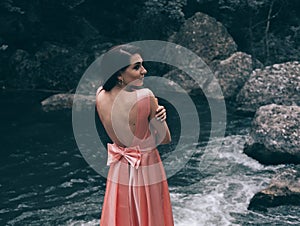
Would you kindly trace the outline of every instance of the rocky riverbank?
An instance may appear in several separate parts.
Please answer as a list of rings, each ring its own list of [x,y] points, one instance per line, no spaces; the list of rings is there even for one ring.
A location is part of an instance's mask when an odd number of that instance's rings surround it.
[[[250,203],[247,209],[266,211],[268,207],[273,207],[283,205],[295,205],[300,206],[300,171],[299,167],[292,167],[292,166],[288,169],[286,169],[274,176],[269,186],[258,193],[252,198]]]
[[[256,159],[263,164],[299,164],[300,162],[300,107],[295,105],[290,106],[272,104],[263,106],[257,110],[252,123],[251,133],[251,141],[245,145],[245,153],[250,156]]]
[[[253,114],[253,121],[249,141],[245,146],[244,153],[264,164],[300,164],[300,65],[298,61],[294,61],[264,66],[251,55],[237,51],[237,46],[225,27],[214,19],[202,13],[198,13],[184,22],[178,32],[174,33],[169,40],[189,48],[203,58],[215,76],[223,92],[223,97],[228,105],[237,105],[237,113]],[[270,186],[254,196],[249,206],[250,209],[260,209],[285,204],[299,204],[299,187],[298,179],[299,169],[290,169],[274,178]],[[167,72],[163,77],[181,85],[183,89],[192,95],[199,95],[199,86],[189,76],[178,69]],[[72,94],[61,94],[43,101],[42,104],[45,110],[54,110],[64,108],[70,108],[72,104]],[[203,77],[201,86],[205,88],[213,87],[213,81]],[[19,53],[19,55],[26,57],[28,55]],[[93,101],[87,97],[92,106]],[[103,44],[103,49],[109,45]]]

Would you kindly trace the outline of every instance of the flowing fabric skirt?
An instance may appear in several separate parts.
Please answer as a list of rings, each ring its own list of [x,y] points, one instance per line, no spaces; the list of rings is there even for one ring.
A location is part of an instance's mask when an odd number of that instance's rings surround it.
[[[150,151],[142,151],[140,166],[137,169],[131,166],[125,158],[122,158],[118,161],[110,165],[110,167],[107,180],[106,189],[100,222],[100,226],[174,226],[169,191],[165,173],[157,148]]]

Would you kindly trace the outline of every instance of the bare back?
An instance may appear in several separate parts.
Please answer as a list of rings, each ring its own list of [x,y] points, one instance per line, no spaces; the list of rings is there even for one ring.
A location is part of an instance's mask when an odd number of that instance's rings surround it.
[[[97,112],[106,131],[113,142],[121,146],[130,146],[136,133],[136,128],[138,117],[137,118],[138,110],[138,103],[137,95],[136,91],[129,92],[121,89],[115,86],[112,90],[108,91],[103,90],[98,93],[96,100]],[[147,122],[150,116],[150,112],[146,117]]]

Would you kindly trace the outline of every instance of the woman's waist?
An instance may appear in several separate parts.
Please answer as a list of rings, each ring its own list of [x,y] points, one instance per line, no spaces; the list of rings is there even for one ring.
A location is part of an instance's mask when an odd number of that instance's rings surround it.
[[[123,144],[118,144],[114,142],[115,143],[109,144],[112,145],[119,149],[124,151],[127,150],[132,150],[141,151],[139,152],[143,153],[151,152],[158,149],[157,148],[155,145],[151,146],[146,146],[139,144],[133,144],[129,146],[121,145]]]

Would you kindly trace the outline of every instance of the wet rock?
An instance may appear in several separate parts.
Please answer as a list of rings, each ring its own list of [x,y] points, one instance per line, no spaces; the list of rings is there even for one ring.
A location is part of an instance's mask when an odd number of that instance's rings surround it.
[[[69,109],[72,107],[73,103],[74,94],[56,94],[47,98],[41,102],[42,108],[43,110],[47,112],[48,111],[58,110],[65,109]]]
[[[257,210],[265,210],[269,207],[274,207],[282,205],[295,205],[300,206],[300,171],[299,167],[294,169],[287,169],[275,175],[270,184],[267,188],[254,195],[249,204],[248,209]]]
[[[178,69],[175,69],[171,71],[162,76],[169,80],[170,80],[169,85],[174,87],[177,92],[180,92],[180,89],[176,89],[177,85],[175,84],[180,85],[180,87],[188,93],[190,94],[194,92],[198,92],[196,91],[199,90],[199,86],[196,81],[191,78],[188,74]]]
[[[40,50],[34,54],[30,54],[23,50],[17,50],[10,60],[10,68],[12,68],[13,75],[17,84],[22,88],[40,88],[53,89],[68,90],[75,86],[84,70],[83,66],[86,57],[79,53],[75,53],[72,49],[48,43],[45,43],[45,46]]]
[[[185,17],[183,9],[187,4],[187,0],[178,0],[174,1],[160,0],[146,0],[142,1],[142,5],[135,20],[130,23],[134,22],[132,28],[139,28],[137,29],[132,29],[132,33],[133,37],[136,36],[141,40],[164,40],[168,37],[184,23]]]
[[[37,78],[39,74],[39,69],[40,65],[38,61],[35,60],[33,56],[26,51],[21,49],[19,49],[15,51],[15,52],[11,57],[8,63],[9,63],[9,67],[11,68],[12,74],[13,80],[12,78],[13,83],[18,84],[19,88],[35,88],[36,83],[38,79]]]
[[[211,63],[214,60],[220,60],[225,59],[235,52],[237,49],[237,45],[229,34],[224,26],[213,18],[203,13],[197,12],[195,15],[185,21],[184,23],[176,33],[169,38],[169,41],[176,43],[185,47],[192,51],[202,58],[207,64]]]
[[[175,69],[165,74],[163,77],[172,81],[178,84],[186,91],[191,94],[198,95],[204,92],[206,96],[211,98],[218,99],[224,99],[234,98],[247,80],[252,72],[254,67],[262,67],[262,64],[256,60],[253,61],[251,56],[247,54],[240,52],[236,52],[226,59],[221,61],[219,60],[213,61],[210,65],[210,67],[205,68],[203,64],[202,68],[195,64],[191,61],[187,61],[186,63],[193,74],[196,75],[196,79],[194,79],[189,75],[178,69]],[[222,92],[217,92],[218,87],[220,87]]]
[[[220,85],[222,89],[225,99],[234,98],[238,94],[239,90],[243,87],[244,83],[248,80],[252,71],[256,68],[264,66],[257,60],[251,58],[253,57],[243,52],[236,52],[228,58],[224,60],[218,60],[211,63],[210,66]]]
[[[46,42],[43,45],[43,47],[33,54],[31,54],[24,50],[19,49],[14,53],[9,62],[9,66],[12,70],[12,77],[14,77],[14,82],[18,88],[45,89],[49,89],[67,91],[73,90],[77,85],[81,77],[92,62],[108,48],[113,44],[109,43],[101,43],[101,39],[86,40],[80,45],[74,48],[69,47]]]
[[[76,110],[78,110],[89,109],[93,107],[95,107],[95,96],[93,95],[77,95],[67,93],[63,94],[56,94],[51,96],[47,98],[41,102],[42,108],[46,112],[50,111],[54,111],[66,109],[70,109],[75,106]]]
[[[252,72],[249,79],[241,90],[237,96],[236,100],[239,106],[238,109],[242,111],[250,112],[254,112],[261,106],[274,103],[280,105],[296,105],[300,106],[300,66],[299,62],[295,61],[281,64],[275,64],[271,66],[268,66],[262,69],[257,69]]]
[[[82,4],[86,2],[86,0],[64,0],[60,2],[62,3],[61,4],[71,10]]]
[[[175,69],[162,76],[170,81],[168,85],[172,87],[176,92],[187,92],[188,94],[195,95],[204,96],[207,98],[215,99],[219,100],[223,100],[223,96],[222,91],[218,83],[218,81],[213,75],[209,68],[201,70],[197,73],[198,68],[194,68],[194,75],[196,72],[197,76],[195,79],[186,73],[178,69]],[[180,86],[180,89],[176,88]],[[168,90],[168,87],[164,88]],[[202,71],[207,71],[206,73]]]
[[[300,106],[285,106],[270,104],[259,108],[254,117],[250,134],[252,139],[247,142],[243,151],[248,155],[256,159],[263,164],[274,164],[291,163],[300,164]]]
[[[1,79],[0,80],[0,87],[3,89],[5,89],[5,85],[6,81],[10,79],[11,78],[10,73],[10,71],[8,67],[7,67],[10,57],[11,57],[10,48],[6,42],[0,37],[0,75]]]
[[[187,93],[195,95],[204,95],[208,98],[217,99],[224,99],[224,97],[218,81],[211,70],[208,66],[214,61],[215,68],[216,66],[221,60],[225,59],[235,52],[236,52],[237,47],[231,36],[228,33],[225,27],[214,19],[205,14],[198,12],[192,17],[186,20],[179,30],[169,38],[169,41],[179,44],[176,48],[176,53],[173,52],[169,53],[167,51],[164,53],[166,57],[170,57],[174,63],[173,65],[181,65],[183,70],[176,69],[172,70],[164,75],[163,77],[170,80],[170,86],[175,87],[178,83]],[[181,46],[186,48],[196,54],[194,57],[194,55],[182,57],[181,53],[186,51]],[[197,55],[201,58],[196,59]],[[226,60],[223,64],[227,64]]]

